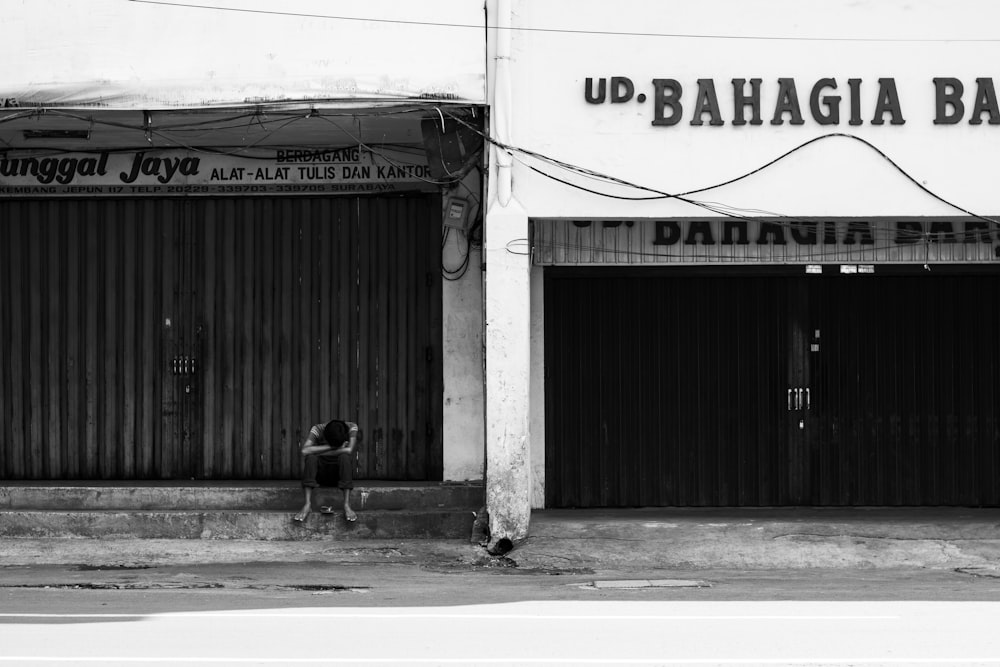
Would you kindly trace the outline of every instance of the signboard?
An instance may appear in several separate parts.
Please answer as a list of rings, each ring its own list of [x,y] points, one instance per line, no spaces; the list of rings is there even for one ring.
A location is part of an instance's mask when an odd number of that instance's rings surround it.
[[[534,263],[541,265],[644,265],[779,264],[975,263],[1000,262],[1000,221],[996,216],[966,217],[885,217],[851,218],[817,217],[781,218],[698,218],[607,220],[534,219],[532,244]]]
[[[69,196],[147,196],[243,194],[267,195],[312,194],[366,194],[437,189],[423,155],[385,151],[374,152],[357,146],[338,149],[289,149],[257,150],[253,156],[182,150],[163,150],[112,152],[62,153],[44,157],[0,153],[0,197]]]
[[[731,82],[707,78],[697,78],[694,94],[685,91],[685,85],[673,78],[653,78],[649,94],[636,91],[636,84],[628,77],[586,77],[584,84],[583,98],[590,104],[621,104],[633,101],[642,105],[649,100],[652,111],[651,125],[665,127],[677,125],[684,119],[692,126],[760,126],[766,121],[771,125],[804,125],[807,118],[822,126],[848,125],[904,125],[906,121],[895,78],[885,77],[866,84],[873,90],[863,101],[861,88],[866,82],[859,78],[822,78],[807,83],[793,78],[778,78],[773,103],[762,109],[763,77],[733,78],[728,96],[717,93]],[[954,77],[934,77],[934,125],[957,125],[964,119],[968,108],[970,125],[1000,124],[1000,106],[992,77],[978,77],[972,85]]]

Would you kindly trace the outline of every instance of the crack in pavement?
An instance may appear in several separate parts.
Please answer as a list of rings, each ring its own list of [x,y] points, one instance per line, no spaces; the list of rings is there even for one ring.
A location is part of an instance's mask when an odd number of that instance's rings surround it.
[[[957,573],[963,574],[979,578],[993,578],[1000,579],[1000,570],[985,568],[964,567],[953,570]]]

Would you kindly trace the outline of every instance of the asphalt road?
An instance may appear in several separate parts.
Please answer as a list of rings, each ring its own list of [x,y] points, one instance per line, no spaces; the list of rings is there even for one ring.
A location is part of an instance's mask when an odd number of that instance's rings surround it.
[[[98,570],[80,566],[0,567],[0,665],[258,664],[457,665],[941,665],[1000,664],[1000,577],[942,570],[636,571],[521,571],[495,563],[432,564],[257,563]]]
[[[298,607],[200,612],[137,613],[111,607],[105,613],[85,614],[5,615],[0,630],[1,664],[99,664],[103,665],[192,664],[531,665],[536,664],[593,665],[733,665],[737,664],[938,665],[1000,664],[1000,603],[966,602],[737,602],[595,601],[545,601],[439,607]]]

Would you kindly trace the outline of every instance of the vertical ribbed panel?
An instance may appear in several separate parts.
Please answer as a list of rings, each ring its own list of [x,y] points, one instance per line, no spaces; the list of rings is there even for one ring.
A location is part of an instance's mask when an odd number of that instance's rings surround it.
[[[369,479],[441,479],[441,366],[440,211],[436,197],[312,199],[308,198],[2,201],[0,209],[0,476],[11,479],[292,478],[299,474],[298,444],[312,424],[336,417],[357,421],[365,432],[356,474]],[[190,359],[190,372],[176,373],[176,359]]]
[[[809,282],[813,332],[820,331],[818,350],[809,353],[813,377],[812,432],[808,435],[812,473],[810,503],[827,505],[999,505],[1000,501],[1000,424],[997,420],[1000,379],[997,342],[1000,335],[1000,310],[997,299],[1000,278],[994,275],[913,276],[840,281],[831,277]]]
[[[730,278],[676,274],[629,276],[597,271],[548,269],[545,278],[546,440],[546,502],[549,507],[841,505],[1000,505],[1000,361],[999,279],[996,275],[816,276],[789,277],[750,275]],[[802,388],[800,409],[794,409],[793,388]]]
[[[440,224],[435,199],[421,198],[259,199],[192,200],[194,245],[192,354],[202,369],[192,378],[196,397],[190,423],[202,451],[197,474],[207,478],[289,478],[299,474],[298,446],[312,424],[336,417],[358,422],[365,434],[355,472],[361,479],[441,479]],[[408,367],[420,371],[399,374]]]
[[[172,202],[47,200],[0,202],[0,356],[3,362],[0,371],[0,469],[5,477],[16,479],[108,479],[154,476],[156,465],[152,455],[163,446],[159,387],[164,352],[159,314],[165,264],[174,251],[168,233],[177,218],[177,204]]]
[[[720,278],[687,278],[555,277],[548,271],[545,289],[546,368],[546,504],[552,507],[762,505],[787,503],[787,458],[784,395],[786,379],[784,301],[780,280],[738,281]]]

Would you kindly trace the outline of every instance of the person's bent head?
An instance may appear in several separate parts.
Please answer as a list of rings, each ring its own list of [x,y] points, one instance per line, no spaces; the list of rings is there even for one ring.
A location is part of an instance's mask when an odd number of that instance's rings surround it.
[[[344,421],[338,420],[332,420],[324,426],[323,432],[324,437],[328,444],[334,447],[340,447],[348,441],[349,437],[349,430],[347,425]]]

